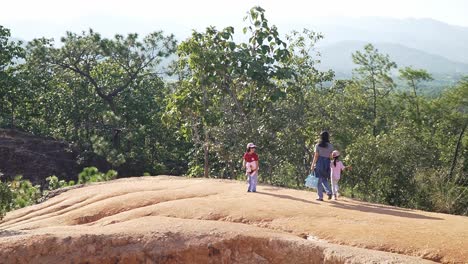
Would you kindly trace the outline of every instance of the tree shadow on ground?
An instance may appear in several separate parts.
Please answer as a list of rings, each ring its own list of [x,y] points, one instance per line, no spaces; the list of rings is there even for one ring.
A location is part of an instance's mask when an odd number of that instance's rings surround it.
[[[272,191],[276,191],[281,190],[287,188],[285,187],[280,187],[271,186],[263,188],[265,190]]]
[[[413,209],[405,208],[388,205],[380,204],[373,204],[369,202],[363,201],[362,200],[363,205],[371,207],[385,209],[392,210],[405,211],[410,212],[415,210]]]
[[[267,195],[283,199],[287,199],[296,201],[303,202],[309,204],[319,204],[311,200],[309,200],[303,199],[288,195],[275,194],[266,192],[257,192],[259,191],[255,192],[258,194]]]
[[[402,209],[395,207],[388,207],[381,205],[356,204],[355,204],[332,201],[332,206],[338,208],[363,212],[370,213],[382,214],[400,217],[419,219],[438,220],[445,220],[441,218],[428,216],[415,213],[409,212],[409,209],[402,208]]]

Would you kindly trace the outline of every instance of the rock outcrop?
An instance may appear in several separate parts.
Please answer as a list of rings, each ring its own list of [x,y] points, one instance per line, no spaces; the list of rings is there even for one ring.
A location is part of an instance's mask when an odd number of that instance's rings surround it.
[[[14,130],[6,129],[0,129],[0,171],[7,179],[11,179],[17,175],[23,175],[23,179],[28,179],[34,184],[43,184],[47,176],[55,175],[62,179],[69,180],[76,179],[80,169],[76,162],[76,153],[74,153],[68,143],[49,138],[39,137]]]
[[[453,263],[464,263],[468,258],[468,218],[464,217],[418,211],[360,202],[344,198],[337,201],[315,202],[315,193],[260,185],[257,193],[247,193],[244,183],[232,181],[159,176],[115,180],[104,184],[98,184],[70,190],[39,204],[8,213],[0,225],[0,258],[3,263],[430,263],[434,262]]]

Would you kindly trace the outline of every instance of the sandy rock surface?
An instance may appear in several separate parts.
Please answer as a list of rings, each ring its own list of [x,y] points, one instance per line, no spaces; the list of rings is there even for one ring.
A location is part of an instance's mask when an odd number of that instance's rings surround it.
[[[468,217],[439,214],[366,203],[344,198],[337,201],[315,202],[316,193],[259,185],[257,193],[247,193],[245,183],[235,181],[158,176],[124,179],[70,190],[39,204],[8,213],[0,224],[0,263],[429,263],[433,262],[454,263],[468,263]]]

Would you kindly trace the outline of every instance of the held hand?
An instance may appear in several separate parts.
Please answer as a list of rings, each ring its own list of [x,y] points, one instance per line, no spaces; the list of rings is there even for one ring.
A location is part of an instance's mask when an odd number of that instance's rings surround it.
[[[352,170],[352,166],[346,166],[347,171],[348,170]]]

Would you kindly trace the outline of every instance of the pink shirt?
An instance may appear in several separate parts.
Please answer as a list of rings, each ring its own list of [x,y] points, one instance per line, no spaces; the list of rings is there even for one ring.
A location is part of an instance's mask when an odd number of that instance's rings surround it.
[[[331,172],[331,178],[334,179],[340,179],[341,173],[341,172],[345,167],[341,161],[337,160],[336,163],[336,168],[334,165],[334,161],[331,161],[331,166],[330,164]]]

